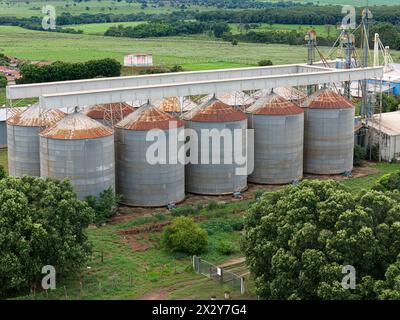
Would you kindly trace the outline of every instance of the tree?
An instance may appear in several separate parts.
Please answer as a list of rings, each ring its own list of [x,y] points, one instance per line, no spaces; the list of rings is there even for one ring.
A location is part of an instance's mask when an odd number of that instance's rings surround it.
[[[86,201],[90,207],[94,210],[95,214],[94,221],[98,226],[102,224],[112,217],[116,215],[119,201],[120,201],[121,197],[115,195],[113,189],[110,187],[102,192],[98,197],[92,196],[86,197]]]
[[[7,86],[8,82],[4,74],[2,73],[0,73],[0,88],[5,88]]]
[[[203,252],[206,250],[208,243],[208,236],[206,231],[198,226],[191,218],[185,217],[177,217],[170,226],[165,227],[162,238],[162,243],[164,247],[173,252],[181,252],[191,254],[198,254]]]
[[[217,22],[212,25],[212,29],[213,33],[216,38],[221,38],[223,34],[229,32],[230,30],[230,28],[228,24],[224,22]]]
[[[60,181],[46,180],[39,178],[26,176],[22,178],[7,177],[0,180],[0,253],[0,295],[10,295],[38,283],[43,276],[41,272],[43,266],[48,265],[54,266],[59,277],[77,271],[83,266],[90,255],[91,249],[85,230],[93,217],[93,210],[84,202],[78,200],[69,181]]]
[[[394,290],[398,287],[398,279],[394,275],[397,271],[397,260],[400,253],[400,205],[397,199],[398,195],[373,191],[365,191],[358,195],[354,195],[338,182],[330,181],[305,181],[296,186],[291,186],[271,194],[266,193],[252,205],[246,218],[245,233],[242,243],[242,248],[255,280],[257,292],[261,297],[268,299],[380,299],[386,290]],[[356,290],[345,290],[341,285],[343,279],[342,268],[348,265],[354,266],[356,273]],[[392,282],[383,280],[386,274],[388,278],[397,280]]]
[[[49,82],[58,81],[75,80],[100,77],[115,77],[120,76],[121,70],[121,65],[117,60],[107,58],[100,60],[91,60],[84,63],[67,63],[59,61],[49,65],[41,66],[30,64],[26,64],[21,67],[21,71],[22,77],[16,81],[19,84]]]

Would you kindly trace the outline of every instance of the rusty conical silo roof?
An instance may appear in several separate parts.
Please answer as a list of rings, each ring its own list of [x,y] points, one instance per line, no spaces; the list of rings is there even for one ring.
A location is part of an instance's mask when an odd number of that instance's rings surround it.
[[[308,98],[305,102],[303,106],[304,107],[312,109],[337,109],[354,108],[354,106],[349,100],[335,92],[326,88],[315,93]]]
[[[159,109],[155,106],[149,103],[146,103],[137,110],[129,115],[115,126],[117,128],[125,129],[129,130],[146,131],[154,129],[166,130],[172,127],[182,127],[185,123],[181,120],[177,119],[163,111]]]
[[[62,119],[67,115],[60,110],[56,109],[44,110],[40,108],[39,104],[35,104],[30,107],[24,111],[20,113],[18,113],[14,116],[8,119],[7,124],[16,126],[35,127],[47,127],[52,125],[56,123]]]
[[[212,99],[205,103],[195,108],[187,113],[184,118],[191,121],[196,122],[227,122],[242,121],[247,119],[245,114],[242,111],[235,108],[222,102],[214,97]]]
[[[60,121],[54,125],[42,131],[39,135],[43,137],[51,139],[64,140],[71,140],[94,139],[109,136],[113,134],[113,130],[110,128],[92,119],[81,113],[76,112],[71,114],[70,114]]]
[[[135,110],[135,108],[126,103],[116,103],[104,104],[93,106],[88,107],[82,112],[86,115],[92,119],[101,120],[105,118],[107,112],[112,112],[112,116],[114,117],[116,122],[120,121]]]
[[[246,113],[250,113],[256,115],[268,115],[275,116],[294,115],[304,113],[303,109],[299,107],[280,96],[274,93],[272,93],[263,97],[258,100],[251,106],[246,110]]]

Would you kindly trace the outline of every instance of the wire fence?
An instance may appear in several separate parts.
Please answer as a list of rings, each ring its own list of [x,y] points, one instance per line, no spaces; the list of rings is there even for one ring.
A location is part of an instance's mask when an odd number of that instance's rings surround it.
[[[220,267],[216,266],[211,263],[201,259],[202,258],[193,255],[193,267],[196,273],[198,273],[215,280],[221,283],[230,285],[234,289],[240,291],[241,294],[244,294],[246,292],[245,283],[245,278],[239,275]]]

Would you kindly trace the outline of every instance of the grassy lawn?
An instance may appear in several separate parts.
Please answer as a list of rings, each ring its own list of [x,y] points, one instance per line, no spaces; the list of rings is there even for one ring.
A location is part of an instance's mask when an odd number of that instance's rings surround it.
[[[222,285],[192,271],[191,256],[174,255],[165,251],[160,247],[159,242],[161,233],[157,232],[139,234],[134,238],[120,234],[121,230],[128,229],[134,224],[137,228],[146,224],[143,218],[138,218],[126,223],[114,224],[99,228],[92,228],[88,229],[88,235],[93,245],[94,251],[92,260],[88,262],[88,267],[80,276],[66,279],[59,280],[56,290],[52,291],[47,295],[43,292],[26,296],[20,299],[135,299],[152,295],[166,299],[209,299],[211,295],[216,295],[221,299],[225,290],[231,291],[232,297],[243,299],[256,297],[251,291],[247,294],[242,296],[227,285]],[[238,257],[240,232],[232,232],[228,233],[217,229],[209,237],[209,251],[201,257],[216,263],[221,263],[233,258]],[[223,219],[240,219],[247,206],[247,202],[227,204],[213,210],[203,209],[197,214],[207,219],[206,223]],[[237,252],[229,256],[221,254],[216,249],[218,242],[222,239],[235,246]],[[147,244],[151,248],[143,252],[136,252],[132,251],[133,243]],[[169,214],[165,219],[170,219]],[[103,262],[100,260],[103,255]]]
[[[378,173],[362,177],[352,178],[346,180],[341,182],[355,192],[360,191],[364,189],[371,189],[374,184],[375,180],[381,177],[382,175],[395,172],[396,171],[400,171],[400,164],[378,163],[371,163],[367,164],[372,168],[377,169]]]

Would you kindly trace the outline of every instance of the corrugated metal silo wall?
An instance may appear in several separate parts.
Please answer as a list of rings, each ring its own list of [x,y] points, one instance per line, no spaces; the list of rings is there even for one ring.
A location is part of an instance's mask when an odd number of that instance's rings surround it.
[[[340,174],[353,169],[354,141],[354,120],[355,108],[337,109],[311,109],[305,108],[305,159],[304,172],[314,174]]]
[[[7,146],[7,126],[5,121],[1,121],[0,124],[0,149],[8,147]]]
[[[7,125],[8,155],[8,160],[9,174],[12,176],[21,177],[25,175],[34,176],[40,176],[40,165],[39,138],[38,134],[41,128],[37,127],[30,127]]]
[[[170,203],[178,203],[185,199],[185,176],[184,163],[177,161],[177,163],[157,164],[152,164],[147,161],[146,157],[146,153],[149,147],[155,143],[154,141],[146,141],[146,136],[149,131],[127,130],[128,129],[115,128],[116,142],[116,161],[117,193],[122,194],[123,198],[122,203],[133,206],[152,207],[164,206]],[[169,152],[169,148],[170,130],[165,130],[167,153]],[[177,141],[177,150],[179,150],[184,146],[184,141]],[[181,128],[176,132],[181,132],[185,128]]]
[[[71,182],[79,198],[82,199],[90,195],[97,196],[107,188],[112,187],[115,191],[115,166],[114,143],[114,135],[95,139],[77,140],[59,140],[40,137],[41,177],[61,179],[68,178]]]
[[[301,180],[303,176],[303,154],[304,132],[304,114],[281,116],[257,115],[248,114],[249,128],[254,129],[255,140],[254,143],[254,171],[249,177],[250,182],[265,184],[283,184],[290,183],[297,180]]]
[[[227,129],[231,131],[233,137],[233,130],[238,129],[243,130],[242,156],[246,155],[245,131],[247,128],[247,120],[232,122],[198,122],[186,121],[186,128],[190,128],[196,131],[199,138],[199,146],[198,150],[199,164],[186,164],[186,190],[191,193],[209,195],[216,195],[231,194],[235,192],[242,191],[247,188],[247,175],[236,175],[236,169],[243,167],[236,164],[234,160],[232,164],[224,164],[224,140],[221,138],[220,149],[220,164],[212,164],[211,160],[212,152],[211,150],[212,146],[211,139],[209,142],[210,150],[206,150],[209,154],[209,164],[201,164],[200,161],[202,152],[201,147],[201,129],[209,130],[214,129],[220,130]]]

